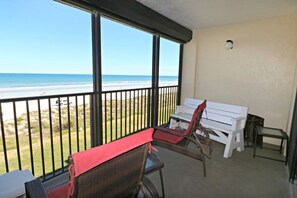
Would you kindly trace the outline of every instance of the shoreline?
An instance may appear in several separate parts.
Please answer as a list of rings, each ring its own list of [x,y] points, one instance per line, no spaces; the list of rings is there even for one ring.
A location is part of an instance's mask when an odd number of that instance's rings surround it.
[[[43,87],[13,88],[9,89],[5,88],[6,89],[0,89],[0,99],[15,98],[35,96],[46,96],[63,94],[80,93],[92,92],[92,85],[68,85],[66,86],[51,86]],[[13,120],[14,118],[13,106],[12,102],[1,103],[3,121]],[[150,86],[150,84],[145,84],[143,83],[141,88],[139,84],[133,85],[130,84],[126,85],[112,85],[102,86],[104,87],[103,91],[114,90],[132,89],[139,88],[139,89],[146,88]],[[27,112],[26,105],[26,101],[16,102],[16,118],[20,117],[23,114]],[[29,101],[29,112],[34,111],[38,111],[38,107],[37,100]],[[44,110],[49,109],[49,104],[47,99],[42,99],[44,100],[40,100],[40,111]],[[57,108],[58,106],[56,103],[57,98],[51,98],[51,108]],[[110,101],[111,94],[114,101],[116,93],[106,94],[106,99]],[[83,105],[83,100],[82,96],[78,96],[78,101],[77,105]],[[69,97],[69,104],[75,105],[75,97]],[[135,96],[133,92],[131,94],[131,98],[137,97],[143,95],[140,93],[136,93]],[[89,97],[90,96],[86,95],[85,100],[85,104],[88,105],[89,103]],[[160,84],[160,86],[168,86],[175,85],[166,83]],[[122,100],[129,99],[130,97],[128,94],[126,99],[124,95],[122,95]],[[119,101],[121,91],[120,93],[119,91],[117,97]],[[105,100],[105,97],[102,97],[102,100]],[[63,107],[68,105],[62,104]],[[3,98],[4,95],[7,98]],[[65,100],[62,97],[61,100]]]
[[[17,98],[23,97],[40,96],[46,96],[63,94],[80,93],[92,92],[93,91],[92,84],[83,84],[81,85],[76,85],[44,86],[24,87],[4,88],[0,88],[0,100],[2,99]],[[145,81],[143,82],[132,83],[122,84],[103,84],[102,87],[102,91],[116,90],[131,89],[137,88],[141,89],[143,88],[147,88],[151,86],[151,85],[150,81],[149,83]],[[176,82],[171,82],[167,81],[167,82],[163,81],[165,82],[160,81],[160,86],[170,86],[175,85],[178,83]]]

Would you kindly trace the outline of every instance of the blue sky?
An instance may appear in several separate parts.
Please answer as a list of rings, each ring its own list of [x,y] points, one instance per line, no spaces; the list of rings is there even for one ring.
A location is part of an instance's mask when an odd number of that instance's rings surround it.
[[[91,18],[91,14],[51,0],[4,0],[0,2],[0,73],[35,73],[92,74]],[[102,18],[102,69],[103,74],[116,74],[147,75],[151,75],[152,49],[152,35],[148,33]],[[160,67],[160,75],[177,75],[178,67],[179,45],[175,43],[161,38]]]

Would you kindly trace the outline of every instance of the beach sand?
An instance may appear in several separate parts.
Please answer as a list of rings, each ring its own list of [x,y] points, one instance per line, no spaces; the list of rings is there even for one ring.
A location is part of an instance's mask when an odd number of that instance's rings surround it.
[[[86,93],[92,91],[92,87],[89,85],[81,85],[77,86],[62,86],[40,87],[21,88],[7,89],[0,89],[0,98],[14,98],[23,97],[53,95],[63,94],[78,93]],[[3,102],[1,104],[3,120],[10,120],[14,119],[14,110],[12,102]],[[15,102],[16,112],[16,118],[27,112],[26,101],[21,101],[19,102]],[[103,87],[104,90],[112,90],[131,89],[138,88],[140,89],[148,86],[139,87],[131,86],[122,86],[113,86]],[[28,102],[29,112],[34,111],[38,111],[38,104],[37,100],[31,100]],[[49,99],[41,99],[40,102],[40,111],[49,109]],[[116,93],[107,93],[102,95],[102,100],[109,100],[112,98],[114,101],[116,97]],[[129,91],[126,95],[123,92],[118,92],[117,97],[118,100],[123,99],[121,100],[130,99],[130,95]],[[58,98],[50,98],[51,105],[50,103],[51,108],[58,108]],[[131,91],[131,98],[141,96],[147,93],[144,91],[135,92]],[[67,97],[62,97],[64,98],[60,98],[61,107],[67,106]],[[77,105],[83,105],[83,96],[77,96]],[[69,97],[69,105],[75,105],[76,103],[75,97]],[[90,96],[86,94],[85,99],[85,104],[90,104]],[[123,94],[121,99],[121,93]]]

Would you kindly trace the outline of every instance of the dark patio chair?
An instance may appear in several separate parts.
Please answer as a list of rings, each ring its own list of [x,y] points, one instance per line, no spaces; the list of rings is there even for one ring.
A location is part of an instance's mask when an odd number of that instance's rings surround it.
[[[144,177],[145,166],[148,152],[151,145],[153,129],[149,129],[107,144],[74,154],[70,156],[69,174],[70,178],[69,182],[51,190],[46,191],[40,180],[35,180],[31,182],[27,182],[25,185],[27,197],[46,197],[53,198],[76,197],[149,197],[158,197],[158,193],[148,178]]]
[[[180,153],[195,159],[200,160],[203,164],[203,168],[204,176],[206,176],[205,156],[206,157],[210,158],[212,150],[212,141],[210,140],[208,132],[201,126],[200,121],[204,110],[206,106],[207,101],[206,100],[198,106],[195,110],[192,117],[191,121],[188,126],[186,130],[182,131],[182,130],[171,129],[162,127],[155,127],[153,138],[153,143],[154,145],[169,149],[176,152]],[[188,143],[193,143],[195,147],[190,147]],[[198,130],[200,131],[200,136],[195,132]]]
[[[246,124],[244,130],[244,137],[246,141],[246,146],[249,147],[253,147],[254,141],[256,137],[256,134],[257,126],[264,126],[264,118],[260,117],[256,115],[250,114],[248,114]],[[257,138],[257,145],[262,145],[263,141],[263,137],[261,136]]]

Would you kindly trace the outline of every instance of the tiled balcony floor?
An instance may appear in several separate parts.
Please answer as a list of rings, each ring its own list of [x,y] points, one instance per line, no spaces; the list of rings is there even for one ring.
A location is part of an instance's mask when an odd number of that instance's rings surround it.
[[[243,197],[254,198],[258,197],[265,198],[284,198],[297,197],[296,185],[289,182],[288,166],[281,162],[269,160],[257,157],[253,160],[252,155],[253,148],[248,147],[242,152],[234,151],[232,157],[227,159],[223,158],[223,145],[218,143],[214,143],[214,152],[211,159],[207,159],[207,177],[203,178],[202,164],[201,162],[165,149],[158,147],[158,156],[165,164],[163,171],[166,197],[172,198],[199,197],[206,198],[210,197],[229,198],[245,198]],[[275,157],[280,157],[278,152],[265,149],[264,150],[258,149],[256,154],[264,154],[275,155]],[[158,173],[153,173],[150,177],[158,189],[160,185]]]

